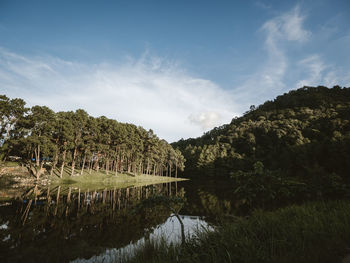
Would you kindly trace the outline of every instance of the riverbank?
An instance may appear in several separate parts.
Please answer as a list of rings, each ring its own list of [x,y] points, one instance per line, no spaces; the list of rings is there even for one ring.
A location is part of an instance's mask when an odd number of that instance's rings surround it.
[[[189,179],[160,176],[148,175],[143,174],[119,173],[117,175],[109,173],[101,172],[91,171],[91,174],[86,172],[81,175],[76,176],[72,177],[66,174],[61,178],[56,177],[52,179],[51,184],[54,185],[59,185],[68,186],[74,188],[80,188],[81,190],[94,189],[101,189],[114,187],[115,188],[124,188],[133,186],[137,187],[151,184],[168,183],[182,181]]]
[[[27,168],[14,162],[10,163],[3,163],[0,168],[0,199],[13,196],[12,192],[18,194],[21,190],[25,191],[26,189],[37,185],[40,187],[46,187],[51,184],[54,187],[60,185],[64,187],[78,188],[82,190],[94,189],[119,188],[124,188],[133,186],[137,187],[152,184],[177,182],[187,180],[189,179],[140,174],[124,173],[120,173],[116,174],[109,172],[109,174],[102,170],[98,172],[93,170],[89,172],[85,171],[80,175],[81,170],[75,169],[75,175],[71,176],[71,170],[69,166],[65,168],[62,179],[59,176],[59,171],[57,170],[50,176],[49,172],[45,172],[38,180],[28,172]]]
[[[203,230],[188,240],[185,245],[168,244],[162,240],[150,241],[137,251],[132,259],[116,258],[113,262],[233,262],[277,262],[291,263],[298,262],[312,263],[317,262],[342,262],[346,263],[350,262],[350,201],[323,201],[291,206],[271,212],[256,211],[248,218],[236,218],[218,227],[213,232]]]

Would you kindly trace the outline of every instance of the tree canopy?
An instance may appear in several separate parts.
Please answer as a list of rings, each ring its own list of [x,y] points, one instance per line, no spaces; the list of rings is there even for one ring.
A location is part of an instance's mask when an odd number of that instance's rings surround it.
[[[34,106],[30,108],[25,108],[25,102],[21,99],[10,99],[4,95],[0,95],[0,118],[1,160],[14,156],[26,162],[31,163],[35,162],[35,166],[42,169],[48,166],[51,174],[56,173],[62,177],[65,167],[69,166],[71,176],[82,174],[85,168],[89,171],[102,169],[107,173],[127,172],[169,176],[177,176],[178,169],[183,170],[185,160],[180,151],[175,149],[164,140],[159,139],[152,130],[146,130],[142,127],[127,123],[122,123],[104,116],[96,118],[91,116],[85,111],[81,109],[65,112],[55,112],[45,106]],[[81,170],[76,174],[76,167]]]
[[[261,163],[266,171],[274,171],[285,177],[292,177],[315,187],[315,191],[320,191],[332,184],[350,183],[349,171],[350,167],[349,161],[350,157],[350,88],[342,88],[338,86],[331,88],[320,86],[318,87],[304,87],[279,96],[274,101],[268,101],[257,107],[251,107],[241,118],[235,118],[228,124],[215,128],[198,138],[192,138],[176,142],[171,145],[180,149],[186,160],[186,168],[184,176],[191,177],[199,177],[226,178],[241,171],[246,174],[254,174],[254,164]]]

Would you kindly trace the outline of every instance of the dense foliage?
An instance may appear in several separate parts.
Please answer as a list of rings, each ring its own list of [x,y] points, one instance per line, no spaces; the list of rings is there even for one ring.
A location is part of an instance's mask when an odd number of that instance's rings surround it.
[[[341,88],[337,85],[331,89],[319,86],[320,87],[305,87],[277,97],[274,101],[268,101],[257,107],[251,106],[249,111],[239,118],[234,118],[231,123],[216,128],[195,139],[180,140],[172,145],[179,148],[184,155],[186,160],[185,176],[222,178],[232,176],[242,192],[250,191],[265,197],[276,194],[277,189],[288,195],[292,192],[291,188],[300,189],[307,187],[309,192],[319,195],[330,195],[344,192],[343,186],[350,183],[349,171],[350,167],[350,117],[350,88]],[[256,165],[261,166],[262,173],[256,170]],[[264,184],[259,181],[270,182]],[[290,177],[297,181],[292,182]],[[246,196],[251,198],[250,193]],[[254,189],[259,187],[264,189]]]
[[[127,123],[121,123],[103,116],[96,119],[83,110],[56,113],[45,106],[35,106],[30,109],[25,107],[25,102],[21,99],[10,99],[4,95],[0,95],[0,132],[1,146],[0,151],[2,160],[11,158],[18,158],[30,165],[34,160],[37,178],[45,169],[49,169],[51,174],[56,173],[62,177],[65,166],[69,165],[71,175],[77,175],[76,168],[80,169],[78,174],[83,174],[84,168],[89,170],[93,169],[97,171],[101,168],[107,172],[126,172],[171,176],[177,176],[178,169],[183,170],[184,166],[184,158],[179,150],[175,150],[164,140],[159,139],[152,131]]]

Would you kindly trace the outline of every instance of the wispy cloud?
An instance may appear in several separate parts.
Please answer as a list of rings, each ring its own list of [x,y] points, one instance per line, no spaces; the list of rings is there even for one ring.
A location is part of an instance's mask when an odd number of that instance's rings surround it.
[[[221,124],[229,122],[236,113],[231,94],[221,89],[214,82],[204,79],[195,77],[181,68],[177,63],[155,56],[146,53],[139,59],[130,58],[123,63],[116,65],[103,63],[94,65],[88,65],[67,61],[52,57],[32,57],[22,56],[0,48],[0,84],[2,92],[12,97],[22,97],[31,105],[47,105],[56,111],[63,110],[85,109],[94,116],[104,115],[122,122],[128,122],[154,129],[159,136],[170,141],[189,137],[198,136],[204,131]]]
[[[297,6],[290,11],[279,15],[267,21],[261,26],[260,30],[264,35],[264,48],[266,51],[267,56],[265,62],[262,63],[260,69],[249,77],[248,80],[235,90],[237,101],[246,102],[244,105],[256,103],[261,103],[282,92],[287,88],[284,79],[286,75],[289,64],[286,45],[289,42],[294,42],[301,44],[309,40],[311,36],[311,32],[305,29],[303,25],[305,18],[300,12],[299,7]]]
[[[265,34],[265,47],[267,51],[268,58],[266,63],[260,72],[256,73],[253,79],[257,87],[261,86],[260,90],[264,92],[256,93],[265,99],[264,93],[273,94],[277,95],[278,93],[303,86],[315,86],[322,85],[330,87],[337,85],[350,85],[350,72],[335,66],[330,62],[325,60],[320,54],[307,54],[303,53],[303,58],[297,61],[288,54],[289,42],[294,43],[294,45],[303,45],[309,42],[312,44],[313,33],[304,27],[304,22],[307,17],[301,13],[298,5],[290,11],[275,17],[264,23],[261,29]],[[287,72],[300,72],[294,75],[293,74],[294,84],[286,86],[288,76],[291,79]],[[328,33],[324,35],[330,36]]]
[[[311,32],[303,28],[303,23],[305,19],[305,16],[301,15],[299,6],[297,6],[289,12],[285,13],[270,20],[265,23],[262,27],[262,29],[266,30],[267,34],[267,42],[275,42],[279,40],[284,40],[301,42],[305,42],[311,38]]]
[[[264,3],[266,2],[261,1],[258,1],[254,2],[254,5],[262,9],[267,10],[271,9],[271,5]]]
[[[296,87],[297,88],[304,86],[315,86],[322,85],[326,86],[331,87],[335,85],[343,85],[347,86],[350,85],[350,71],[346,72],[343,70],[338,69],[334,66],[330,64],[331,65],[326,65],[321,56],[317,54],[313,54],[299,61],[297,65],[306,77],[302,79],[297,82]]]
[[[316,54],[313,54],[303,59],[297,63],[297,67],[298,65],[306,74],[307,76],[308,77],[297,82],[296,87],[308,86],[315,85],[320,85],[323,74],[322,74],[326,67],[322,60],[320,56]]]

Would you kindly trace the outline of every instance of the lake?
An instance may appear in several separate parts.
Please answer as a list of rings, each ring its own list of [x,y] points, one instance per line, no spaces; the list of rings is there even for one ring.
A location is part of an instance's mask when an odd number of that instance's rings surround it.
[[[3,198],[6,194],[2,191],[0,205],[0,262],[109,262],[116,258],[121,256],[125,257],[132,256],[134,249],[142,245],[146,240],[163,238],[169,242],[181,242],[181,227],[180,222],[173,212],[176,211],[184,225],[184,232],[188,237],[203,228],[211,230],[215,225],[215,216],[231,212],[232,204],[227,197],[230,192],[230,187],[219,188],[211,183],[200,183],[193,181],[177,182],[119,189],[112,187],[101,189],[81,189],[67,185],[44,188],[34,187],[10,191],[12,198]],[[149,201],[156,196],[161,196],[167,200],[184,200],[178,204],[174,201],[169,206]]]

